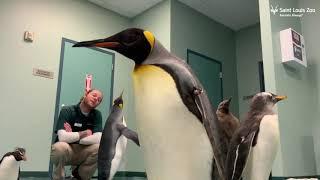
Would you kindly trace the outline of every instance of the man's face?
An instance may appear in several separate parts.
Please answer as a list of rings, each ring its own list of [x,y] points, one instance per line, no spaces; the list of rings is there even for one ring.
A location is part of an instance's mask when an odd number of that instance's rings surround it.
[[[101,102],[103,97],[102,98],[102,93],[98,90],[94,90],[90,92],[89,92],[84,99],[84,103],[88,105],[89,107],[93,109],[97,107]]]

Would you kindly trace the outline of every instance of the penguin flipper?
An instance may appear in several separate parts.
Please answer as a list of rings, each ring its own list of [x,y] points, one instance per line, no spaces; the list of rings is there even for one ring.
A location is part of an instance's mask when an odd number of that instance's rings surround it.
[[[246,136],[242,136],[239,138],[233,138],[230,144],[226,162],[226,174],[227,180],[239,180],[241,177],[244,169],[248,160],[249,154],[251,150],[252,144],[256,134],[256,131],[252,132]]]
[[[213,149],[214,161],[213,162],[212,169],[217,169],[221,179],[225,180],[224,174],[225,168],[224,166],[225,164],[228,149],[227,140],[223,135],[222,137],[222,129],[219,125],[216,115],[212,109],[213,109],[206,93],[202,88],[197,87],[193,87],[193,92],[192,96],[195,104],[196,104],[197,109],[200,113],[200,120],[202,123],[205,129]]]
[[[121,124],[117,124],[117,128],[121,134],[125,136],[127,138],[131,140],[138,146],[140,146],[138,135],[136,132]]]
[[[161,63],[156,63],[153,65],[159,66],[170,74],[173,78],[177,87],[180,96],[183,102],[191,113],[195,115],[199,121],[204,127],[213,150],[213,154],[215,161],[215,163],[221,179],[225,180],[224,173],[225,169],[224,167],[226,158],[227,150],[227,141],[220,136],[223,134],[216,116],[215,111],[212,110],[213,108],[205,90],[203,89],[201,84],[185,61],[178,59],[173,58],[169,61]],[[212,169],[215,168],[212,162]]]
[[[12,152],[6,152],[8,153],[4,154],[0,161],[0,166],[3,160],[6,156],[9,156],[15,154]]]

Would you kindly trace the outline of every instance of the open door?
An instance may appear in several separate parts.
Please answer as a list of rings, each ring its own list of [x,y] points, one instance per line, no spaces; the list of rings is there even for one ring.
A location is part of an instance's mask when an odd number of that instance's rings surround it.
[[[114,75],[113,69],[114,63],[114,54],[105,50],[100,49],[96,48],[75,48],[71,47],[77,42],[64,38],[63,37],[61,48],[60,64],[58,81],[56,101],[54,123],[52,128],[55,129],[60,110],[62,106],[66,105],[72,105],[76,104],[80,102],[80,98],[84,95],[85,89],[85,79],[87,74],[92,74],[92,88],[95,88],[101,90],[103,94],[103,102],[96,108],[101,112],[102,116],[102,128],[104,125],[107,117],[109,113],[110,108],[112,104],[113,79]],[[49,174],[51,178],[52,165],[50,161]],[[56,136],[54,131],[52,138],[52,143],[54,143]]]
[[[187,61],[193,70],[206,90],[208,94],[208,96],[214,108],[215,107],[216,108],[223,98],[222,81],[222,66],[221,62],[193,51],[189,50],[187,52]]]

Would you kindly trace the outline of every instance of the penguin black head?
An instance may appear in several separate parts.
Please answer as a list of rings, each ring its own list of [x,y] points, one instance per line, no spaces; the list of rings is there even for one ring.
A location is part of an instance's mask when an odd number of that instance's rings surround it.
[[[268,92],[260,92],[253,96],[251,102],[251,108],[258,109],[268,108],[272,108],[276,103],[287,98],[287,96],[282,96],[276,95],[272,93]]]
[[[141,64],[148,56],[152,50],[154,45],[155,39],[154,35],[151,32],[136,28],[130,28],[104,39],[101,39],[76,43],[73,47],[99,47],[114,50],[127,57],[133,60],[137,64]]]
[[[17,147],[13,152],[12,154],[16,160],[17,161],[21,161],[21,160],[25,161],[27,160],[26,153],[25,149],[23,148],[21,148]]]
[[[223,100],[223,101],[219,103],[217,110],[218,111],[222,113],[227,114],[229,113],[229,109],[230,103],[232,99],[231,96],[229,99]]]
[[[114,106],[117,106],[121,108],[122,110],[123,106],[123,98],[122,97],[123,93],[122,91],[121,95],[114,100]]]

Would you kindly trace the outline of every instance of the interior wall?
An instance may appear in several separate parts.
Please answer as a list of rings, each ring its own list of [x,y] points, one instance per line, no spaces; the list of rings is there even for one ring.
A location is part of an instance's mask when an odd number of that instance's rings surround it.
[[[312,126],[312,130],[314,149],[317,173],[319,176],[320,172],[320,124],[319,117],[320,113],[319,109],[320,105],[319,93],[320,85],[320,68],[319,64],[320,60],[320,53],[319,49],[320,35],[317,33],[320,32],[320,23],[318,23],[320,19],[320,1],[316,0],[307,0],[309,1],[302,0],[298,1],[299,8],[308,9],[316,9],[316,13],[307,13],[302,16],[301,21],[302,34],[303,34],[305,40],[307,60],[308,64],[308,71],[310,71],[310,75],[313,80],[312,82],[315,83],[316,91],[313,97],[315,102],[315,108],[313,108],[315,117],[311,125]]]
[[[259,52],[247,54],[240,50],[247,48],[257,48],[254,44],[260,44],[254,38],[257,34],[257,27],[246,28],[236,33],[223,25],[213,21],[207,17],[183,4],[174,0],[168,0],[161,3],[131,20],[94,5],[84,0],[55,1],[49,0],[41,0],[27,1],[12,0],[0,2],[0,23],[2,24],[0,50],[3,59],[0,68],[0,75],[2,79],[2,84],[0,92],[4,95],[0,107],[2,127],[0,134],[1,147],[0,154],[10,151],[16,146],[24,146],[27,150],[29,160],[22,165],[22,171],[47,171],[48,169],[52,129],[54,115],[61,46],[61,38],[65,37],[77,41],[106,37],[126,28],[133,26],[145,28],[153,32],[163,45],[185,60],[187,48],[221,61],[224,74],[223,79],[223,88],[225,97],[233,96],[232,110],[236,115],[245,111],[240,100],[245,92],[243,88],[245,84],[239,84],[250,74],[242,74],[244,67],[238,61],[244,62],[249,59],[259,59]],[[270,6],[269,1],[260,0],[261,28],[266,90],[289,96],[289,99],[278,104],[281,138],[281,147],[273,171],[275,176],[313,175],[319,172],[320,147],[319,136],[319,129],[320,125],[317,116],[319,112],[318,80],[319,74],[319,68],[316,62],[320,58],[317,44],[319,36],[314,36],[319,30],[319,25],[315,23],[319,18],[319,13],[302,18],[301,25],[299,20],[270,15]],[[292,27],[305,36],[307,52],[308,68],[296,70],[283,66],[280,62],[279,31],[288,27]],[[114,98],[124,89],[125,107],[125,114],[129,126],[135,128],[135,119],[133,107],[133,97],[131,77],[133,63],[123,56],[116,53]],[[126,170],[137,171],[144,171],[143,164],[135,164],[142,156],[136,146],[130,143],[127,152],[133,153],[126,158],[127,165]],[[319,4],[316,0],[302,1],[298,5],[296,0],[270,0],[271,4],[283,7],[311,7],[320,8]],[[33,76],[31,71],[34,67],[46,69],[54,72],[54,79],[49,79]],[[26,30],[35,32],[35,41],[30,43],[23,42],[23,32]],[[249,43],[244,46],[240,46],[242,40]],[[253,84],[258,85],[257,79],[252,79]],[[317,170],[315,164],[315,158],[318,164]]]
[[[312,64],[307,68],[293,68],[286,66],[281,63],[280,37],[280,31],[291,27],[301,34],[301,23],[299,17],[284,17],[277,13],[270,13],[271,6],[281,8],[298,8],[298,0],[271,0],[267,2],[259,0],[262,44],[265,76],[266,90],[281,94],[287,95],[288,99],[278,104],[278,109],[281,144],[279,155],[274,166],[273,171],[273,176],[304,176],[316,174],[314,149],[313,146],[313,137],[311,131],[318,107],[316,98],[318,93],[315,86],[316,82],[315,76],[312,70]]]
[[[276,92],[275,79],[274,65],[273,60],[273,48],[272,35],[270,7],[270,2],[268,1],[263,0],[259,0],[259,4],[260,24],[261,38],[262,54],[264,66],[265,89],[266,91],[275,92]],[[275,176],[282,176],[284,175],[283,166],[282,151],[281,144],[278,148],[278,150],[272,169],[272,175]]]
[[[236,58],[235,51],[236,47],[235,42],[235,32],[229,28],[219,23],[218,23],[185,5],[176,0],[172,0],[171,7],[171,52],[175,54],[179,57],[186,60],[187,58],[187,49],[189,49],[214,59],[219,61],[222,63],[223,79],[223,94],[224,98],[233,97],[233,100],[231,104],[231,111],[236,115],[238,115],[238,100],[237,77]]]
[[[151,32],[155,35],[156,39],[160,41],[162,45],[170,51],[170,39],[171,35],[170,33],[171,25],[170,21],[171,15],[171,4],[170,0],[166,0],[164,1],[159,3],[155,6],[149,9],[144,12],[133,18],[131,26],[141,28]]]
[[[239,104],[239,111],[240,117],[243,117],[249,108],[249,100],[243,100],[243,97],[254,94],[260,91],[259,70],[258,66],[258,62],[263,60],[262,59],[261,39],[260,34],[260,24],[257,24],[244,28],[236,32],[235,38],[236,46],[236,55],[237,73]]]
[[[22,163],[22,171],[48,171],[51,140],[54,118],[57,84],[60,58],[61,42],[63,37],[77,41],[101,38],[108,36],[128,27],[130,22],[128,19],[94,5],[85,0],[70,0],[66,1],[54,0],[34,0],[32,1],[6,0],[0,2],[0,22],[1,26],[0,43],[1,64],[0,68],[2,103],[0,103],[1,124],[0,139],[1,143],[0,154],[13,150],[14,147],[21,146],[25,147],[29,158],[28,162]],[[117,60],[115,66],[114,97],[116,96],[124,89],[129,89],[129,76],[123,73],[132,68],[133,66],[121,56],[116,54]],[[54,79],[49,79],[33,76],[32,71],[34,67],[45,69],[54,72]],[[23,33],[27,30],[35,33],[35,39],[33,43],[27,43],[23,41]],[[124,96],[127,103],[127,107],[132,107],[132,102],[126,93]],[[133,113],[126,108],[126,117],[135,117],[128,113]]]

